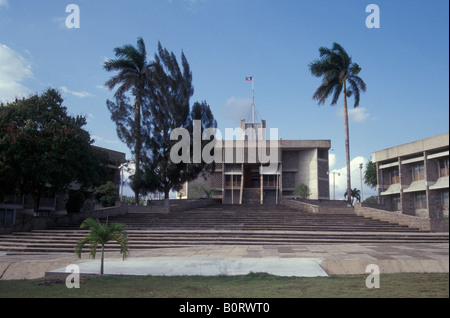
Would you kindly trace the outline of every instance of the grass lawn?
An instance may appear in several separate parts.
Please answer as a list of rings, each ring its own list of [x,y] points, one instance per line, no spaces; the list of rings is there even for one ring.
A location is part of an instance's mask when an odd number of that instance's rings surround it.
[[[290,277],[279,277],[261,273],[253,273],[243,276],[217,276],[211,277],[191,276],[169,277],[145,276],[126,276],[81,277],[80,289],[68,289],[65,284],[65,280],[48,279],[11,281],[0,281],[0,298],[12,297],[17,298],[51,297],[70,298],[76,297],[109,298],[109,297],[122,298],[132,297],[137,298],[252,298],[372,298],[407,298],[449,297],[449,274],[385,274],[380,276],[380,289],[368,289],[365,284],[366,276],[345,276],[308,278]]]

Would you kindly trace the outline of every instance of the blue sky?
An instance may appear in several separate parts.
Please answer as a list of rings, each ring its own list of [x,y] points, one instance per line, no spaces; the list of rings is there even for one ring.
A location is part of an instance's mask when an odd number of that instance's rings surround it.
[[[41,92],[50,87],[59,88],[70,113],[86,115],[88,119],[87,129],[96,141],[95,145],[130,153],[126,146],[118,140],[114,124],[106,107],[106,99],[114,95],[102,86],[112,74],[103,70],[104,59],[113,58],[113,49],[124,44],[135,44],[138,37],[143,37],[151,60],[159,42],[179,57],[184,52],[192,69],[195,92],[192,102],[205,100],[211,107],[221,129],[239,127],[239,120],[250,115],[251,83],[244,80],[246,76],[255,76],[255,99],[258,118],[267,120],[268,126],[279,130],[278,135],[284,139],[331,139],[333,149],[330,153],[330,169],[344,172],[345,162],[344,131],[341,100],[336,106],[318,106],[311,96],[322,81],[309,73],[308,64],[318,57],[318,47],[331,47],[333,42],[339,42],[362,68],[360,75],[367,84],[367,92],[362,95],[359,109],[350,111],[350,136],[351,155],[356,168],[360,162],[366,163],[374,151],[444,133],[449,131],[449,2],[445,0],[398,0],[394,1],[378,0],[369,1],[355,0],[139,0],[122,1],[80,0],[62,1],[0,0],[0,100]],[[380,12],[380,28],[366,28],[366,6],[372,3],[378,5]],[[77,4],[80,10],[80,28],[68,29],[65,24],[68,4]],[[353,185],[359,188],[359,169],[352,167]],[[336,194],[345,189],[345,179],[341,176],[336,182]]]

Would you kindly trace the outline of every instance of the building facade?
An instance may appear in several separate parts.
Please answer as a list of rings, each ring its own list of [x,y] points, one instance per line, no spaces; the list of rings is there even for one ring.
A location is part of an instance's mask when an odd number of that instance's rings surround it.
[[[5,201],[0,202],[0,227],[5,227],[14,225],[17,217],[21,214],[30,214],[36,216],[46,216],[66,213],[66,205],[68,197],[68,192],[62,192],[42,197],[39,207],[39,212],[35,215],[34,208],[34,202],[32,196],[27,194],[10,194]],[[107,181],[110,181],[117,185],[117,191],[119,191],[119,186],[121,181],[119,167],[121,164],[126,162],[126,157],[125,153],[119,152],[113,150],[92,146],[93,148],[106,153],[108,160],[108,170]],[[88,210],[92,210],[95,204],[93,198],[91,198],[86,200],[83,209],[84,211]],[[80,187],[76,184],[71,184],[70,189],[76,190]]]
[[[241,124],[240,134],[236,140],[218,140],[219,160],[215,160],[215,171],[192,182],[186,183],[183,189],[177,194],[177,198],[194,198],[203,196],[206,191],[224,204],[241,204],[245,203],[274,204],[279,203],[284,198],[296,196],[295,191],[297,186],[303,184],[307,186],[310,192],[309,199],[329,199],[328,152],[331,146],[331,140],[284,140],[280,139],[272,140],[266,140],[266,124],[264,120],[256,124],[247,123],[243,120]]]
[[[372,159],[376,164],[378,201],[389,210],[409,215],[434,218],[439,217],[448,217],[449,193],[449,133],[440,135],[382,150],[373,153]]]

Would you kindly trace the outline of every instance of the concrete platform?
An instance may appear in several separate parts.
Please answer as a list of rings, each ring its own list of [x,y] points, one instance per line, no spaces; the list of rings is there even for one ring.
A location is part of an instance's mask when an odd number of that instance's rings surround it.
[[[228,276],[243,275],[262,272],[278,276],[316,277],[321,276],[328,276],[326,272],[320,267],[321,260],[314,258],[287,258],[281,259],[276,257],[260,258],[230,258],[208,257],[190,257],[186,258],[178,257],[145,257],[141,258],[130,258],[125,260],[119,259],[105,259],[104,270],[105,275],[170,276],[213,276],[224,275]],[[90,260],[79,263],[80,273],[87,274],[100,274],[100,260]],[[46,275],[59,274],[66,273],[66,267],[47,272]]]
[[[283,276],[313,276],[366,274],[366,266],[370,264],[378,265],[381,273],[449,273],[449,243],[400,243],[396,244],[376,243],[347,243],[345,244],[308,244],[275,246],[209,245],[184,248],[166,248],[131,251],[130,257],[123,261],[120,254],[110,252],[105,255],[105,274],[134,275],[238,275],[252,272],[265,272]],[[81,274],[98,273],[100,266],[99,260],[90,260],[86,251],[79,260],[73,253],[53,254],[10,254],[0,253],[0,279],[37,279],[53,273],[65,273],[65,266],[79,263]]]

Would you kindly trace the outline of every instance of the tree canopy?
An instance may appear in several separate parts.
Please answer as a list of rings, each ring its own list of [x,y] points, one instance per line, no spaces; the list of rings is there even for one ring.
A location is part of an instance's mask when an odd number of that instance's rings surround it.
[[[377,178],[376,165],[374,162],[370,161],[369,161],[365,172],[364,175],[364,183],[369,186],[373,189],[375,189],[377,185]]]
[[[82,187],[87,187],[97,184],[104,176],[103,162],[104,158],[100,152],[91,147],[92,141],[88,132],[83,129],[87,119],[81,116],[72,117],[67,114],[67,109],[62,105],[63,100],[59,92],[53,89],[49,89],[40,96],[36,95],[9,103],[0,105],[0,198],[19,192],[32,195],[34,202],[34,211],[38,211],[41,198],[46,194],[53,194],[68,188],[71,183],[76,182]]]
[[[202,162],[198,163],[193,161],[176,163],[170,159],[171,148],[178,142],[170,138],[173,130],[179,128],[185,129],[189,132],[190,142],[194,137],[194,120],[201,120],[201,133],[208,128],[217,128],[217,123],[208,104],[204,101],[194,103],[191,108],[190,100],[194,92],[191,69],[183,51],[181,55],[181,65],[178,61],[174,53],[169,51],[158,42],[158,49],[151,66],[146,68],[145,89],[141,90],[146,94],[141,97],[140,110],[141,115],[138,123],[132,116],[132,111],[136,108],[130,105],[130,98],[123,92],[118,92],[115,96],[115,102],[107,101],[108,108],[111,112],[111,117],[116,124],[119,137],[131,147],[139,135],[141,153],[139,152],[140,170],[131,178],[134,190],[142,193],[155,192],[161,192],[165,194],[165,198],[168,199],[170,191],[179,189],[186,182],[194,179],[203,172],[214,168],[214,164]],[[207,143],[201,140],[201,148]],[[143,41],[139,46],[144,48]],[[193,147],[191,141],[188,146]]]
[[[350,150],[347,99],[349,97],[354,96],[354,108],[358,107],[360,102],[360,91],[366,92],[366,85],[359,75],[361,68],[358,64],[353,62],[351,57],[339,43],[333,43],[332,48],[319,47],[320,58],[309,64],[310,73],[317,77],[322,77],[322,83],[313,94],[313,99],[319,100],[319,105],[324,104],[326,99],[332,94],[331,105],[335,105],[342,92],[343,98],[345,141],[346,158],[347,170],[347,193],[351,192]],[[348,202],[351,206],[352,201],[349,195]]]
[[[138,195],[142,187],[141,180],[141,169],[140,164],[142,155],[143,139],[146,137],[142,135],[141,126],[142,122],[147,120],[146,115],[146,104],[153,65],[147,61],[147,56],[145,44],[142,38],[138,38],[136,47],[128,44],[114,49],[116,59],[110,59],[103,64],[106,71],[114,71],[118,72],[104,84],[111,90],[117,87],[115,94],[116,103],[107,100],[107,106],[112,115],[111,118],[116,124],[118,137],[127,144],[134,156],[135,166],[135,172],[134,179],[131,186],[135,193],[135,201],[139,202]],[[130,93],[135,98],[131,107],[125,93]]]

